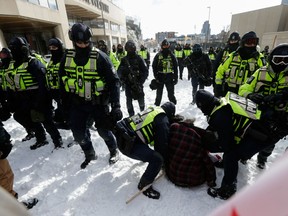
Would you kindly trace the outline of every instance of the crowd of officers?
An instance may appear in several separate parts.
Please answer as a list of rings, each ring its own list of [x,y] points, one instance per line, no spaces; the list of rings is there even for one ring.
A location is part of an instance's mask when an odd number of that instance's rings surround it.
[[[90,128],[93,124],[106,144],[110,154],[109,163],[114,164],[119,158],[119,150],[130,158],[150,162],[138,185],[139,190],[152,183],[163,165],[167,156],[166,149],[169,135],[169,123],[174,115],[177,102],[174,91],[179,79],[183,80],[183,71],[186,66],[188,71],[187,79],[192,81],[192,104],[196,104],[208,118],[209,129],[218,133],[218,150],[206,148],[212,152],[224,152],[223,159],[224,177],[220,188],[210,188],[209,195],[226,199],[235,193],[239,159],[244,163],[259,151],[257,167],[263,169],[268,157],[272,152],[276,143],[287,135],[287,129],[288,73],[288,44],[277,45],[269,54],[269,46],[262,53],[257,48],[259,40],[255,32],[249,31],[241,37],[237,32],[231,33],[225,49],[215,51],[211,46],[208,52],[204,52],[200,44],[185,44],[183,48],[179,43],[172,52],[169,42],[165,39],[161,43],[161,48],[150,65],[150,54],[143,44],[137,52],[135,42],[131,40],[113,47],[109,50],[104,40],[99,40],[95,48],[91,40],[92,32],[89,27],[81,23],[75,23],[69,31],[69,38],[73,43],[74,49],[66,49],[59,38],[51,38],[47,44],[52,56],[48,64],[40,56],[31,53],[28,43],[24,37],[13,37],[9,42],[8,47],[2,49],[0,74],[1,90],[1,120],[5,121],[12,116],[28,132],[22,141],[36,137],[36,142],[30,146],[31,151],[47,144],[46,132],[51,136],[55,149],[63,148],[63,142],[58,129],[71,129],[74,139],[84,152],[85,158],[80,167],[85,168],[91,161],[98,159],[91,140]],[[233,122],[233,109],[223,109],[229,102],[223,100],[231,92],[249,99],[256,103],[262,112],[261,118],[263,129],[259,125],[255,126],[261,137],[263,144],[258,140],[256,147],[239,148],[241,139],[245,140],[243,129],[247,124],[243,117]],[[155,107],[146,109],[143,86],[148,77],[151,64],[154,78],[149,85],[151,89],[156,90]],[[125,92],[128,117],[123,118],[120,102],[121,85]],[[149,197],[157,199],[161,195],[150,186],[144,194]],[[164,86],[166,87],[169,101],[161,105]],[[140,114],[134,115],[133,100],[138,100]],[[214,90],[214,95],[202,89],[212,85]],[[155,142],[154,149],[143,147],[143,143],[150,144]],[[224,114],[215,116],[218,110],[224,110]],[[271,133],[269,137],[263,135],[263,130]],[[243,133],[238,137],[239,129]],[[226,111],[231,115],[225,115]]]

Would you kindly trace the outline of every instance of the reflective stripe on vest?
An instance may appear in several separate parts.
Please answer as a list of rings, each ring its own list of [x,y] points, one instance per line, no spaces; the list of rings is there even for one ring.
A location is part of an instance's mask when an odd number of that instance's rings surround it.
[[[75,54],[75,50],[68,50],[65,61],[65,66],[66,76],[62,76],[62,80],[65,86],[66,91],[77,95],[84,98],[88,101],[92,99],[92,95],[98,96],[101,95],[103,90],[104,90],[105,84],[102,77],[98,74],[97,67],[97,60],[99,53],[96,51],[91,51],[88,62],[83,66],[77,66],[74,60]]]
[[[59,89],[60,84],[59,83],[59,70],[60,62],[56,64],[53,64],[52,59],[47,66],[46,78],[47,82],[47,86],[51,89]]]
[[[6,70],[4,69],[0,69],[0,86],[4,92],[5,91],[7,90],[7,86],[5,76]]]
[[[154,138],[153,123],[155,116],[156,116],[161,113],[165,113],[163,109],[160,107],[149,107],[149,108],[133,116],[128,118],[128,122],[132,129],[138,136],[142,141],[143,143],[147,144],[154,145]]]
[[[162,70],[158,72],[161,73],[173,73],[173,64],[172,60],[171,55],[167,55],[169,56],[166,58],[163,57],[162,53],[159,54],[158,65],[160,65],[160,68],[162,68]]]
[[[230,105],[234,113],[232,118],[233,122],[234,136],[234,140],[236,141],[237,145],[244,136],[247,130],[251,124],[253,120],[258,120],[260,119],[261,111],[257,109],[257,105],[255,103],[248,99],[240,96],[232,92],[228,92],[225,97],[220,99],[220,105],[214,108],[211,114],[211,115],[217,110],[226,105]]]
[[[257,64],[257,60],[253,58],[247,60],[243,60],[239,57],[241,56],[237,54],[235,55],[234,55],[232,60],[227,71],[225,73],[226,81],[229,87],[231,88],[235,88],[245,83],[248,77],[249,78],[255,70],[259,68],[259,66]]]
[[[11,61],[8,68],[6,73],[5,74],[5,78],[7,82],[7,88],[8,88],[14,91],[24,91],[29,90],[38,89],[39,87],[38,83],[35,77],[27,70],[28,64],[28,62],[26,62],[22,63],[19,67],[15,69],[14,66],[15,61]],[[30,61],[32,58],[29,59],[29,60]]]

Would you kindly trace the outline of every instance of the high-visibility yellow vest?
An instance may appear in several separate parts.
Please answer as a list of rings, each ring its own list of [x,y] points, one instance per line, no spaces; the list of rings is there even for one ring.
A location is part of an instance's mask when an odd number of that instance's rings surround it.
[[[228,92],[225,97],[221,98],[220,101],[220,105],[214,108],[210,116],[217,110],[226,105],[230,105],[232,109],[234,114],[232,118],[233,118],[234,140],[236,141],[237,145],[244,136],[247,130],[251,124],[253,120],[260,120],[261,112],[257,107],[257,104],[250,100],[246,98],[240,96],[232,92]]]
[[[161,113],[165,113],[163,109],[160,107],[149,107],[149,108],[131,117],[127,118],[127,121],[131,128],[137,135],[141,140],[143,143],[147,144],[154,145],[154,134],[153,123],[154,119],[157,115]]]
[[[46,76],[47,84],[48,88],[53,89],[59,89],[60,86],[59,71],[60,62],[59,62],[56,64],[54,64],[52,60],[48,63],[46,74]]]
[[[10,62],[9,66],[6,73],[5,74],[6,83],[8,88],[13,91],[23,91],[37,89],[39,88],[38,82],[36,79],[27,69],[29,62],[35,57],[31,57],[27,62],[23,62],[18,68],[14,68],[14,64],[15,62],[14,60]]]
[[[77,66],[74,60],[75,54],[75,50],[69,50],[66,55],[65,64],[64,68],[65,66],[66,76],[61,77],[64,84],[66,92],[69,92],[77,95],[83,98],[88,101],[92,100],[92,95],[98,96],[102,94],[105,87],[105,83],[103,79],[99,74],[97,70],[97,59],[99,54],[97,50],[91,51],[88,62],[83,66]]]

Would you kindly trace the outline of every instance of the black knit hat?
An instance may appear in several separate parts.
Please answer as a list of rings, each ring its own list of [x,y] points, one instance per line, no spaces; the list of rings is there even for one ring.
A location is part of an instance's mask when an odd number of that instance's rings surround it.
[[[213,95],[213,94],[208,91],[201,89],[197,91],[195,95],[195,99],[197,107],[202,111],[204,115],[210,115],[212,111],[215,106],[215,105],[219,104],[219,99]]]

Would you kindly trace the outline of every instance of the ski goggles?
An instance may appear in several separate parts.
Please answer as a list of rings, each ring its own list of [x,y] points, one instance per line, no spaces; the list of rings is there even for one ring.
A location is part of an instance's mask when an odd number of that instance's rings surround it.
[[[276,65],[285,64],[283,65],[288,65],[288,55],[274,55],[272,58],[272,62]]]
[[[258,44],[259,40],[259,38],[249,38],[245,40],[244,43],[248,45],[255,45],[256,46]]]

